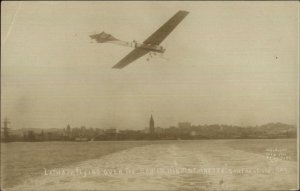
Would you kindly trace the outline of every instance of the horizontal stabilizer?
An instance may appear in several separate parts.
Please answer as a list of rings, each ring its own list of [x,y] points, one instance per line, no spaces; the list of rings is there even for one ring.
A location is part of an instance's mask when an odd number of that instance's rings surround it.
[[[92,35],[90,35],[90,38],[95,40],[99,43],[103,43],[113,41],[120,41],[114,37],[110,34],[108,34],[104,32],[101,33]]]

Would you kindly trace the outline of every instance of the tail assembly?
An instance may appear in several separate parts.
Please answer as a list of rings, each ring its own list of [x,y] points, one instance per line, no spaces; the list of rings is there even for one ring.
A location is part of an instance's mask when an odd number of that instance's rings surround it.
[[[90,35],[90,38],[94,40],[96,40],[97,43],[111,43],[124,46],[130,47],[134,47],[134,44],[132,43],[127,42],[123,41],[120,40],[116,38],[110,34],[108,34],[104,32],[102,32],[102,33]]]
[[[99,43],[102,43],[114,41],[120,41],[111,35],[104,32],[102,32],[102,33],[90,35],[90,38],[95,40]]]

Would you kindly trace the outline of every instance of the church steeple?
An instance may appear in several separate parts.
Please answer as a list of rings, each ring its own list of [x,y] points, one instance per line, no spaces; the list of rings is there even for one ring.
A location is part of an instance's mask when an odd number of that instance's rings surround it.
[[[153,134],[154,132],[154,120],[151,114],[149,126],[149,130],[150,134]]]

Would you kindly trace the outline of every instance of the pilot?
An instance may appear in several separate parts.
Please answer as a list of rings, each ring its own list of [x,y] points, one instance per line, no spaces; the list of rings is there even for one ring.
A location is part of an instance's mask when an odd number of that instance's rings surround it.
[[[137,46],[137,41],[135,40],[133,40],[134,47],[136,48]]]

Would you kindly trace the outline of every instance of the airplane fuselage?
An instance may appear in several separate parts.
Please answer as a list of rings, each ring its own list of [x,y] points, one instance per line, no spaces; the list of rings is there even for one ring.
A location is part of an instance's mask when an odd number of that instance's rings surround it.
[[[102,33],[90,35],[90,38],[95,40],[99,43],[103,43],[108,42],[106,43],[111,43],[124,46],[135,48],[140,48],[148,50],[152,52],[163,53],[165,52],[165,49],[161,46],[152,44],[140,43],[134,40],[132,42],[128,42],[120,40],[115,38],[111,35],[104,32],[102,32]]]
[[[166,49],[165,50],[162,46],[156,45],[148,44],[133,42],[134,43],[134,47],[136,48],[140,48],[148,50],[152,52],[163,53],[164,53]]]

